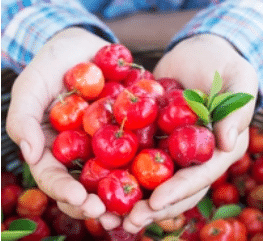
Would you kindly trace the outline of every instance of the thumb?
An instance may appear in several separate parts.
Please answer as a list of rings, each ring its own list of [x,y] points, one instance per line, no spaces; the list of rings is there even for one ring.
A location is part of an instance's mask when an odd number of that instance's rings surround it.
[[[35,164],[40,158],[43,152],[45,142],[44,134],[41,127],[44,112],[51,100],[50,96],[41,75],[29,66],[19,75],[14,84],[12,90],[12,97],[6,121],[6,130],[10,137],[20,148],[26,161],[30,164]]]
[[[224,91],[227,92],[237,93],[241,93],[241,92],[250,94],[255,98],[239,109],[236,110],[226,117],[220,121],[215,123],[213,127],[216,140],[218,148],[223,151],[229,152],[233,150],[237,140],[238,135],[244,131],[250,124],[254,111],[256,101],[257,91],[257,77],[256,73],[252,67],[246,62],[244,68],[239,68],[239,71],[232,71],[232,74],[223,75],[224,83],[228,83]]]

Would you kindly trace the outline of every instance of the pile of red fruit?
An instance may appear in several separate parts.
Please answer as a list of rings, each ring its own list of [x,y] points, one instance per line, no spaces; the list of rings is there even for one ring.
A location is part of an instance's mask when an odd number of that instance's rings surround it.
[[[197,90],[185,90],[177,80],[170,78],[155,79],[153,75],[143,67],[134,63],[131,52],[121,44],[113,44],[104,47],[97,52],[92,61],[80,63],[66,72],[63,79],[63,83],[69,92],[60,95],[50,111],[50,122],[52,126],[58,133],[52,147],[52,152],[56,159],[65,165],[71,174],[81,182],[88,192],[97,194],[104,203],[108,211],[123,216],[129,213],[136,202],[143,198],[147,198],[156,187],[173,176],[176,171],[189,166],[206,162],[212,157],[215,146],[215,138],[210,126],[210,122],[216,122],[230,113],[224,108],[222,112],[218,107],[224,103],[223,98],[219,104],[214,100],[221,88],[208,96]],[[243,193],[249,204],[255,208],[259,208],[262,203],[255,199],[252,193],[260,182],[260,176],[256,174],[262,161],[252,161],[251,152],[242,159],[232,166],[228,172],[213,185],[212,199],[216,207],[226,204],[239,203],[239,192]],[[12,192],[18,202],[12,204],[12,210],[16,209],[17,213],[22,217],[31,217],[35,207],[39,212],[35,221],[47,212],[56,234],[65,234],[60,229],[61,223],[68,227],[76,224],[66,215],[60,219],[62,215],[55,204],[48,210],[48,198],[39,190],[27,190],[25,194],[21,194],[21,188],[16,187]],[[177,230],[182,230],[181,238],[185,240],[199,240],[200,230],[208,221],[196,208],[183,214],[184,219],[176,218],[181,225],[164,231],[168,233]],[[94,236],[100,236],[104,231],[97,220],[91,219],[84,222],[90,234]],[[78,223],[76,230],[84,229],[83,223],[79,220],[74,220]],[[36,199],[37,195],[28,194],[28,192],[36,192],[44,198]],[[231,94],[226,97],[230,104],[235,94]],[[73,234],[66,234],[74,240],[79,239]],[[237,226],[236,221],[229,221],[230,225]],[[9,221],[5,220],[4,225],[7,229]],[[248,94],[248,99],[241,106],[245,105],[251,98]],[[215,81],[219,81],[220,76],[216,74]],[[227,177],[232,179],[232,183],[227,183]],[[251,171],[253,175],[248,174],[249,167]],[[142,239],[146,238],[142,232]],[[46,237],[51,234],[47,231]],[[39,240],[35,238],[26,240]],[[4,199],[9,196],[4,194]],[[205,238],[201,240],[211,240]],[[2,187],[2,196],[4,191]]]

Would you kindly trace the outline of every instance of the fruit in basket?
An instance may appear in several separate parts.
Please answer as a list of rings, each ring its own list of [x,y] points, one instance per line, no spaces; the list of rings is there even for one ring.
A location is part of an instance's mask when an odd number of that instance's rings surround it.
[[[84,111],[88,106],[89,104],[81,97],[75,94],[71,94],[73,95],[67,96],[64,99],[61,95],[62,100],[58,102],[51,108],[49,116],[49,120],[53,128],[58,131],[71,130],[69,129],[73,130],[80,129],[82,126],[82,119],[84,112]]]
[[[45,210],[48,204],[48,198],[44,192],[37,188],[29,188],[31,189],[24,190],[20,196],[19,195],[17,206],[17,212],[20,216],[24,217],[41,216]]]
[[[248,234],[250,235],[254,235],[258,233],[263,232],[263,215],[261,211],[255,208],[254,208],[247,207],[243,209],[239,216],[239,220],[243,223],[244,223],[247,229]]]
[[[15,211],[19,196],[20,196],[23,190],[22,189],[19,185],[13,184],[9,184],[2,188],[1,189],[1,205],[4,215],[11,215]]]
[[[109,97],[115,99],[116,99],[119,94],[124,90],[124,86],[120,83],[116,82],[107,82],[104,87],[102,91],[98,97],[98,99],[100,99],[105,97]]]
[[[53,143],[52,150],[54,157],[66,166],[69,167],[73,167],[74,165],[74,161],[78,160],[85,161],[92,155],[92,151],[91,138],[84,131],[80,130],[67,130],[60,133],[57,136]]]
[[[141,186],[147,189],[153,190],[159,185],[169,179],[173,175],[174,171],[174,164],[170,156],[165,152],[159,149],[144,149],[136,156],[132,164],[132,172],[137,179]]]
[[[179,166],[186,167],[192,164],[201,164],[209,160],[212,156],[214,152],[215,146],[215,139],[214,135],[208,128],[200,126],[194,125],[186,125],[174,129],[173,133],[169,137],[169,147],[170,155]]]
[[[114,100],[111,98],[106,98],[108,97],[100,99],[94,102],[88,107],[84,113],[83,118],[83,127],[86,132],[91,136],[93,136],[98,129],[107,124],[110,124],[114,122],[113,110],[113,106]]]
[[[154,122],[157,116],[158,112],[158,106],[155,99],[150,96],[147,92],[136,86],[132,86],[131,88],[123,91],[117,98],[114,104],[113,110],[116,121],[120,124],[126,117],[125,128],[133,130],[145,127],[149,125]]]
[[[263,152],[263,130],[260,130],[262,129],[255,126],[250,126],[249,131],[249,142],[248,151],[252,154],[258,154]]]
[[[143,79],[151,80],[155,80],[155,79],[152,73],[147,70],[146,70],[142,67],[139,66],[138,68],[132,68],[127,76],[123,81],[124,86],[127,87],[128,87],[134,84]]]
[[[63,80],[65,85],[68,90],[69,91],[73,91],[75,92],[86,100],[93,100],[97,98],[103,89],[105,84],[105,79],[101,69],[95,64],[90,62],[84,62],[76,65],[66,72],[66,73]]]
[[[101,69],[106,80],[109,81],[119,82],[126,78],[130,71],[132,62],[133,62],[133,58],[131,53],[129,49],[128,49],[124,46],[120,44],[112,44],[103,47],[96,53],[93,59],[93,63],[94,63]]]
[[[213,190],[212,197],[213,202],[216,207],[218,207],[225,204],[234,204],[239,202],[239,199],[240,197],[238,189],[233,185],[229,183],[227,183],[218,187],[217,189]]]
[[[123,170],[113,170],[108,176],[99,181],[98,188],[98,195],[104,203],[108,211],[123,216],[130,212],[134,205],[138,201],[142,198],[142,192],[136,179],[136,178],[127,171]]]
[[[83,167],[83,168],[80,175],[79,180],[81,182],[88,192],[96,193],[97,191],[99,181],[105,177],[110,173],[110,170],[106,168],[101,165],[97,158],[93,158],[89,160],[88,160]]]
[[[120,127],[116,125],[106,125],[99,129],[94,135],[92,139],[92,145],[95,156],[99,158],[97,159],[106,167],[111,169],[121,167],[126,165],[132,160],[135,155],[137,151],[138,146],[138,142],[137,138],[135,134],[128,130],[123,130],[123,126]]]

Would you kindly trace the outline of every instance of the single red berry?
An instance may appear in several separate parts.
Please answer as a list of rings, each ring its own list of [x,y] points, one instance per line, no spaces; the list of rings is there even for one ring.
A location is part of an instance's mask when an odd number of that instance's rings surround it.
[[[240,197],[238,189],[234,185],[227,183],[226,183],[217,188],[218,189],[213,190],[212,197],[213,202],[216,207],[227,204],[235,204],[239,202],[239,199]]]
[[[110,172],[110,170],[105,168],[101,164],[97,159],[98,158],[94,158],[89,160],[85,163],[85,164],[82,170],[79,180],[81,182],[88,192],[97,193],[98,184],[101,179],[107,176]]]
[[[259,128],[255,126],[250,126],[249,131],[249,144],[248,149],[249,153],[254,154],[263,153],[263,131]]]
[[[99,96],[104,87],[105,81],[103,74],[100,68],[93,63],[89,62],[83,62],[85,63],[80,63],[75,66],[68,71],[66,73],[64,77],[64,83],[66,87],[69,91],[76,91],[78,95],[82,96],[84,99],[89,100],[93,100]]]
[[[98,195],[105,204],[108,211],[120,215],[124,215],[130,212],[134,205],[138,201],[142,198],[142,192],[136,179],[134,176],[123,170],[113,170],[108,176],[104,178],[99,182],[98,189]]]
[[[263,157],[258,158],[254,163],[253,162],[251,173],[252,178],[259,184],[263,184]]]
[[[252,164],[252,160],[249,154],[250,153],[245,153],[243,157],[230,166],[229,171],[230,174],[235,176],[240,175],[247,173],[250,168]]]
[[[183,91],[181,90],[174,90],[172,93],[172,91],[165,95],[163,99],[159,99],[160,107],[160,112],[158,118],[158,125],[161,130],[168,134],[171,134],[175,128],[188,124],[192,125],[196,123],[198,119],[198,117],[194,111],[189,107],[183,96]]]
[[[247,241],[247,230],[245,224],[240,221],[236,218],[229,218],[224,220],[228,221],[231,224],[233,232],[233,237],[234,241],[238,240],[241,241]]]
[[[111,98],[107,98],[107,97],[96,101],[91,104],[85,111],[83,117],[83,127],[86,132],[91,136],[93,136],[96,131],[107,124],[110,124],[114,122],[113,107],[114,100]]]
[[[125,128],[133,130],[142,128],[147,126],[154,122],[157,116],[158,112],[158,107],[156,102],[154,98],[138,87],[134,86],[134,87],[128,90],[123,91],[118,97],[115,103],[113,109],[116,120],[120,125],[125,117],[127,120],[125,124]]]
[[[74,165],[74,161],[78,159],[81,159],[81,161],[85,161],[91,156],[92,152],[91,139],[84,131],[78,130],[68,130],[60,133],[56,138],[53,143],[52,150],[54,157],[66,166],[69,167],[73,167]]]
[[[94,135],[92,139],[92,144],[93,150],[95,155],[102,164],[104,166],[111,169],[121,167],[127,165],[134,157],[137,151],[138,147],[138,142],[137,138],[135,134],[128,130],[124,130],[116,125],[107,125],[100,128]]]
[[[156,80],[155,79],[152,73],[148,71],[143,68],[132,68],[127,76],[123,81],[124,86],[127,87],[128,87],[134,84],[143,79],[154,80]]]
[[[84,223],[87,230],[92,236],[98,238],[102,238],[106,235],[106,231],[103,227],[99,220],[94,218],[88,218],[84,220]]]
[[[249,235],[254,235],[260,232],[263,232],[263,215],[261,211],[255,208],[253,208],[247,207],[243,209],[238,218],[239,218],[240,221],[245,224],[246,227]]]
[[[218,188],[220,185],[221,187],[221,185],[226,183],[228,178],[228,173],[227,171],[219,177],[216,181],[211,184],[211,188],[214,189]]]
[[[172,160],[168,154],[159,149],[144,149],[136,156],[133,162],[132,167],[132,172],[142,186],[147,189],[153,190],[159,185],[169,179],[173,175],[174,171],[174,164]]]
[[[180,127],[176,128],[173,132],[169,137],[169,149],[171,156],[177,164],[183,167],[191,166],[189,165],[194,164],[201,164],[209,160],[212,156],[214,152],[215,144],[215,138],[212,132],[208,129],[204,127],[200,126],[190,125]]]
[[[246,201],[248,206],[251,207],[256,208],[263,212],[263,185],[259,185],[250,191],[250,192],[247,197]]]
[[[104,87],[102,91],[98,97],[98,99],[104,98],[105,97],[109,97],[115,99],[116,99],[119,94],[124,90],[124,86],[121,84],[117,82],[107,82]]]
[[[167,92],[168,92],[175,89],[182,89],[182,90],[184,89],[182,85],[183,84],[180,84],[178,80],[172,78],[164,77],[165,78],[161,78],[157,79],[157,83],[158,81],[164,88],[166,93]]]
[[[89,105],[82,97],[75,95],[77,94],[73,94],[71,95],[66,97],[61,101],[56,103],[52,108],[49,115],[49,119],[51,124],[54,129],[58,131],[62,131],[76,129],[81,129],[82,125],[82,118],[85,110]]]
[[[235,185],[237,188],[241,197],[244,197],[248,195],[257,185],[256,181],[250,176],[248,174],[244,174],[239,176],[231,178],[231,183]]]
[[[110,45],[105,46],[98,51],[94,57],[93,62],[102,70],[103,74],[107,81],[110,81],[119,82],[126,78],[130,71],[132,61],[133,63],[133,58],[131,52],[124,46],[120,44],[112,44]]]

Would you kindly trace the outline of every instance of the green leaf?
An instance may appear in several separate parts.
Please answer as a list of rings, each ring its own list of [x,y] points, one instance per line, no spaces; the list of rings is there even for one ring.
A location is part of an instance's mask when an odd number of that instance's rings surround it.
[[[188,100],[197,102],[202,103],[204,102],[204,98],[201,96],[202,95],[200,94],[204,92],[192,90],[190,89],[186,89],[185,91],[184,89],[183,95],[186,101],[188,98]]]
[[[229,218],[238,216],[241,212],[242,208],[238,205],[234,204],[228,204],[230,205],[225,205],[218,208],[215,213],[212,219],[213,220]]]
[[[197,205],[198,208],[200,212],[205,218],[209,219],[211,217],[213,209],[213,203],[211,199],[207,196],[203,198]]]
[[[209,109],[210,114],[218,105],[222,105],[220,104],[230,98],[233,94],[234,93],[224,93],[222,94],[221,94],[217,96],[216,95],[212,102],[208,109]]]
[[[146,227],[146,231],[145,231],[147,235],[157,237],[161,237],[159,238],[163,237],[163,233],[164,233],[163,229],[155,223],[152,223],[152,224]]]
[[[216,122],[221,120],[231,113],[247,104],[248,102],[254,98],[252,95],[245,93],[235,93],[230,96],[224,101],[221,102],[220,105],[217,106],[212,113],[212,118],[213,122]]]
[[[24,188],[29,188],[37,186],[35,181],[32,175],[29,167],[27,163],[23,163],[23,174],[22,172],[23,179],[22,184]]]
[[[66,236],[49,236],[51,237],[47,237],[41,240],[42,241],[64,241],[66,238]]]
[[[208,101],[207,106],[209,107],[214,98],[220,91],[222,87],[222,82],[223,82],[221,77],[219,73],[216,70],[214,77],[212,85],[208,99]]]
[[[197,114],[202,121],[203,121],[204,125],[206,125],[210,122],[210,118],[208,109],[201,103],[187,99],[189,98],[187,96],[186,100],[191,109]]]
[[[1,232],[1,240],[4,241],[11,241],[16,240],[29,235],[36,231],[36,227],[37,229],[37,224],[31,220],[27,219],[17,219],[10,224],[9,230]]]

